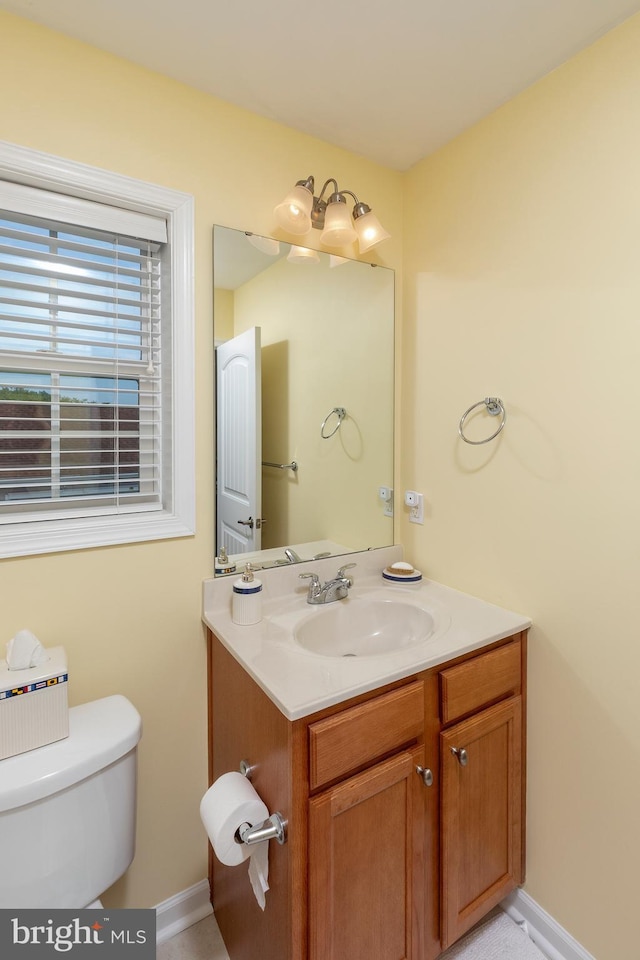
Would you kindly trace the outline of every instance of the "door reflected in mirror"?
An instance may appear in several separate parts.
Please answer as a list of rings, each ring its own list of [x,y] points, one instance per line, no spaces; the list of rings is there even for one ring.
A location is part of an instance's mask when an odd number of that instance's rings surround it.
[[[318,252],[215,225],[213,236],[214,266],[214,338],[216,349],[216,557],[225,552],[239,566],[248,560],[260,567],[390,545],[393,541],[393,521],[388,504],[380,496],[380,489],[393,487],[394,272],[388,268]]]

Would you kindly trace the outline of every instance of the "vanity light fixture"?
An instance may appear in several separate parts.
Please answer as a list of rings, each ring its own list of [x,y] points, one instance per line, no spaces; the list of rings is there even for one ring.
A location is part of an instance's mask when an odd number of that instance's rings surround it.
[[[277,256],[280,251],[280,244],[277,240],[270,238],[256,235],[245,230],[245,235],[248,239],[249,243],[261,252],[271,256]]]
[[[321,262],[318,253],[312,249],[296,245],[291,245],[291,249],[286,259],[290,262],[304,264],[316,263]]]
[[[335,179],[327,179],[318,196],[314,195],[314,177],[310,176],[305,180],[299,180],[273,212],[278,225],[288,233],[299,236],[307,233],[312,227],[321,230],[320,243],[330,247],[343,246],[358,240],[359,253],[364,253],[378,243],[390,237],[368,205],[358,200],[357,196],[350,190],[340,190]],[[354,199],[353,210],[349,211],[346,194]],[[331,183],[333,191],[325,201],[324,195]]]

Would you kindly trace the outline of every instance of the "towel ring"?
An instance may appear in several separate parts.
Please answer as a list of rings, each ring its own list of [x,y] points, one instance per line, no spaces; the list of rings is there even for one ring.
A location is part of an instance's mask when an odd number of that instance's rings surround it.
[[[321,437],[324,439],[328,439],[336,433],[340,427],[343,420],[346,416],[346,409],[343,407],[335,407],[324,419],[321,426]],[[329,433],[325,433],[325,426],[327,422],[333,415],[337,416],[338,420],[333,430]]]
[[[460,436],[466,443],[474,445],[480,445],[495,439],[502,430],[506,421],[506,411],[500,398],[494,397],[489,397],[472,405],[465,411],[460,420],[458,431]],[[494,433],[482,440],[471,440],[466,437],[464,433],[464,426],[466,419],[473,410],[485,404],[487,413],[492,416],[496,416],[501,415],[501,420],[497,429]]]

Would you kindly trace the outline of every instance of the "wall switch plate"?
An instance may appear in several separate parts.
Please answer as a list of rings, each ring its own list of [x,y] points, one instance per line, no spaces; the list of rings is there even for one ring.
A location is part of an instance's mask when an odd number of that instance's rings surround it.
[[[415,491],[406,491],[405,496],[405,502],[409,507],[409,521],[413,523],[424,524],[424,499],[422,494]]]

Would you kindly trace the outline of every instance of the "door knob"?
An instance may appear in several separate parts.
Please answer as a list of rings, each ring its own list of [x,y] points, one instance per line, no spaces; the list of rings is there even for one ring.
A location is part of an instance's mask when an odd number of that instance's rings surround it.
[[[416,772],[422,779],[424,784],[429,787],[433,785],[434,780],[432,770],[418,765],[416,768]]]
[[[254,523],[253,518],[251,517],[247,520],[237,520],[238,524],[247,526],[251,529],[253,529]]]
[[[466,766],[468,763],[468,755],[466,749],[462,748],[451,747],[451,753],[456,757],[458,761],[461,766]]]

